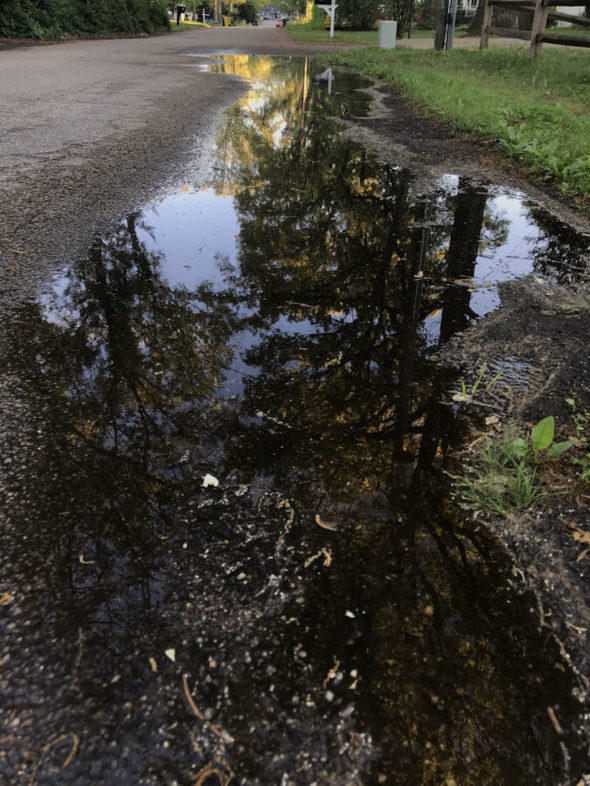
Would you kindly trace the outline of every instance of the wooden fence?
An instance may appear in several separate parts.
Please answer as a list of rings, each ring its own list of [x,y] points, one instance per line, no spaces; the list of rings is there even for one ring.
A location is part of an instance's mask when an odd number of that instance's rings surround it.
[[[529,58],[536,58],[540,55],[542,43],[549,43],[569,46],[590,47],[590,36],[566,34],[545,31],[548,20],[558,20],[570,22],[590,28],[590,19],[550,10],[551,7],[569,7],[581,5],[581,0],[560,0],[556,2],[549,0],[486,0],[483,18],[480,49],[487,49],[490,35],[495,35],[517,38],[530,41],[529,50]],[[533,22],[531,31],[502,28],[492,26],[492,21],[494,6],[519,11],[533,11]]]

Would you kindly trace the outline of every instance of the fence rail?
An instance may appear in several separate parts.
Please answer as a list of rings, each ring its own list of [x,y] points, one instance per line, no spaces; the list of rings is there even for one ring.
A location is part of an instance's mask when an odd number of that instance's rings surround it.
[[[484,11],[480,44],[480,49],[487,49],[490,34],[520,39],[529,41],[529,58],[536,58],[540,56],[542,44],[546,43],[557,44],[567,46],[590,47],[590,36],[561,34],[546,31],[547,21],[565,21],[590,28],[590,19],[556,11],[550,11],[550,7],[579,6],[581,0],[560,0],[556,3],[548,0],[495,0],[486,0]],[[494,7],[520,11],[530,11],[534,14],[531,31],[497,27],[492,24],[493,13]]]

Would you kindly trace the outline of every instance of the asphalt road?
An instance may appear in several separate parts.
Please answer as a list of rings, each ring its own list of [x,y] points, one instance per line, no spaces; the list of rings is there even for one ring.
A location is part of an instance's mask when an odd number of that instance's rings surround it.
[[[308,52],[309,45],[293,43],[284,31],[268,25],[259,27],[197,29],[176,34],[144,38],[82,41],[55,45],[44,45],[0,51],[0,103],[9,110],[0,115],[0,183],[19,182],[24,173],[67,159],[74,165],[78,162],[74,156],[86,159],[97,143],[131,132],[150,124],[162,106],[175,106],[189,90],[193,101],[197,82],[199,100],[196,104],[210,105],[218,94],[220,84],[194,67],[192,55],[202,53],[286,53]]]
[[[269,22],[257,27],[203,28],[151,37],[84,41],[12,47],[0,44],[0,188],[0,305],[27,298],[57,264],[84,252],[93,236],[108,230],[113,221],[140,205],[168,180],[177,177],[179,165],[189,176],[207,165],[207,147],[222,110],[232,103],[244,88],[243,83],[226,75],[209,73],[202,68],[203,56],[225,53],[309,55],[347,46],[329,41],[318,43],[293,42],[284,30]],[[399,41],[399,46],[432,47],[431,40],[415,39]],[[476,39],[457,39],[457,45],[477,45]],[[187,172],[189,159],[193,172]]]
[[[204,28],[152,37],[83,41],[0,49],[0,201],[0,303],[28,297],[55,265],[84,251],[91,237],[108,229],[112,221],[141,204],[168,179],[175,177],[181,164],[185,170],[190,159],[193,172],[206,165],[208,144],[222,110],[233,102],[245,87],[238,79],[205,71],[198,56],[225,53],[301,54],[330,50],[335,44],[301,44],[292,42],[286,32],[269,23],[260,27]]]

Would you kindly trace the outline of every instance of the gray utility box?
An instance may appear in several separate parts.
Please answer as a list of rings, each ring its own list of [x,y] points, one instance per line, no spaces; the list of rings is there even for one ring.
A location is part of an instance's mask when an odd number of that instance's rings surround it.
[[[395,48],[397,29],[397,21],[381,21],[379,25],[378,36],[378,44],[380,48],[391,49]]]

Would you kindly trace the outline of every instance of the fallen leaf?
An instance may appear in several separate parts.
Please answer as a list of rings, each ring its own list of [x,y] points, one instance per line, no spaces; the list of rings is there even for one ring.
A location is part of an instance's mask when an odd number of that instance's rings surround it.
[[[204,476],[202,486],[206,488],[210,486],[217,487],[219,486],[219,480],[212,475],[208,473]]]
[[[495,415],[491,415],[487,417],[486,416],[485,421],[486,425],[490,426],[494,426],[496,429],[501,430],[501,422],[499,416]]]
[[[328,530],[333,531],[338,531],[338,524],[331,522],[327,522],[322,520],[318,513],[315,517],[315,522],[321,527]]]
[[[0,605],[6,605],[12,602],[13,599],[9,592],[5,592],[1,594],[0,595]]]
[[[150,665],[152,672],[157,672],[157,663],[155,659],[156,658],[150,657],[149,660]]]
[[[334,665],[328,672],[323,682],[324,688],[326,688],[329,681],[335,677],[337,673],[340,666],[340,662],[334,655]]]
[[[304,565],[305,568],[309,567],[312,563],[318,559],[323,556],[323,564],[325,567],[329,567],[332,561],[332,556],[330,550],[323,548],[311,557],[307,559]]]
[[[586,543],[590,545],[590,532],[584,531],[576,528],[572,534],[573,539],[581,543]]]
[[[176,658],[175,649],[171,648],[166,650],[164,654],[173,662],[175,662]]]

